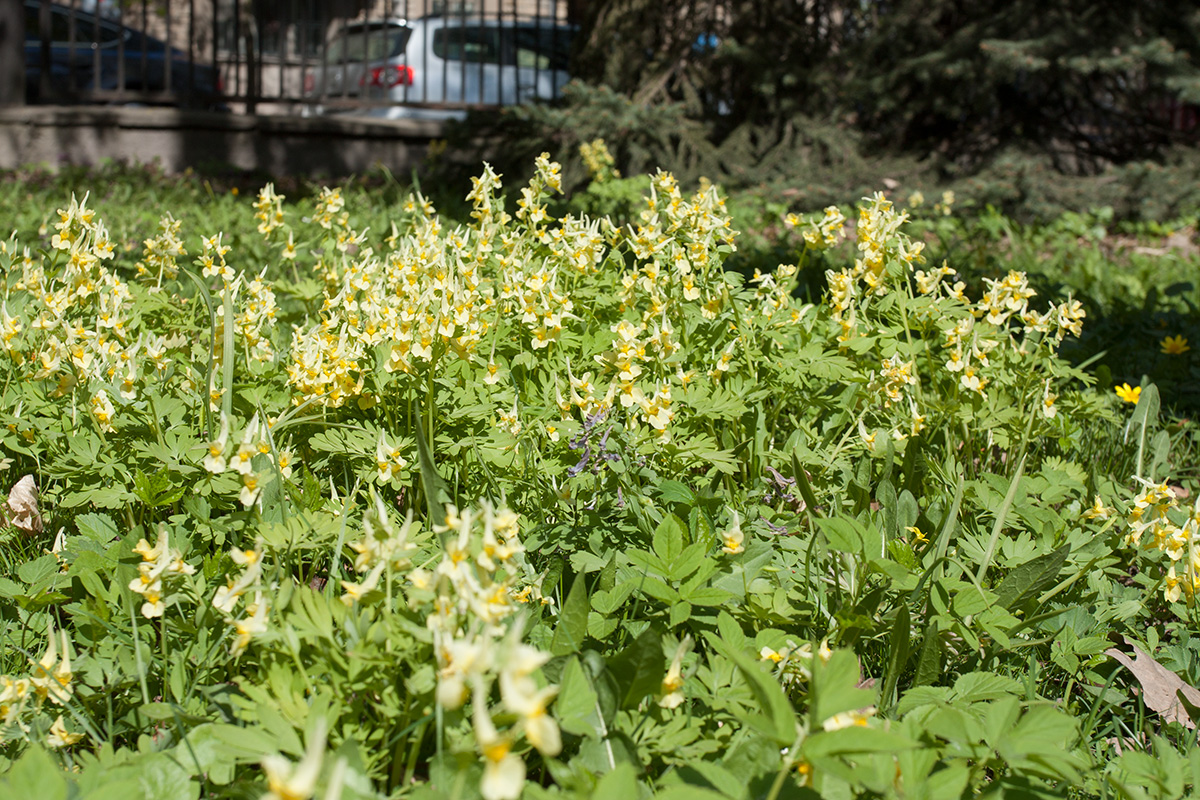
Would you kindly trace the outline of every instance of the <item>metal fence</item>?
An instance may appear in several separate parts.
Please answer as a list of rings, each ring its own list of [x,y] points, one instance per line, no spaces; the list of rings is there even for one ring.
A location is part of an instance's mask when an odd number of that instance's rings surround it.
[[[475,3],[440,0],[60,0],[23,0],[26,20],[25,50],[27,99],[36,103],[134,103],[236,111],[316,114],[355,110],[387,116],[449,115],[473,108],[555,98],[568,77],[567,64],[573,32],[565,0],[479,0]]]

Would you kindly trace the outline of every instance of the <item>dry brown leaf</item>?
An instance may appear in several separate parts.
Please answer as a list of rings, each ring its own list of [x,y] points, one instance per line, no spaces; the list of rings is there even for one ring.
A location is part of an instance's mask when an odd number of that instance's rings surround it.
[[[1107,649],[1105,653],[1129,669],[1141,685],[1146,706],[1161,716],[1164,720],[1178,722],[1191,729],[1196,727],[1179,698],[1180,693],[1192,706],[1200,706],[1200,691],[1185,682],[1141,649],[1126,636],[1125,641],[1133,648],[1134,658],[1115,648]]]
[[[38,506],[36,484],[33,475],[25,475],[10,490],[6,515],[10,524],[27,533],[40,533],[43,529],[43,522]]]

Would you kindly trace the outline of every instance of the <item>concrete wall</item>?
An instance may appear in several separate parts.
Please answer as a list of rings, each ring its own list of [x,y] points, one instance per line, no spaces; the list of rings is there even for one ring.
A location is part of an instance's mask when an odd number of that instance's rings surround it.
[[[305,118],[285,116],[239,115],[152,108],[30,106],[0,109],[0,167],[86,165],[109,159],[140,163],[159,162],[167,172],[178,172],[188,167],[225,166],[277,175],[336,177],[362,172],[381,164],[397,175],[406,174],[423,162],[431,142],[442,136],[444,123],[426,120],[371,120],[338,116]]]

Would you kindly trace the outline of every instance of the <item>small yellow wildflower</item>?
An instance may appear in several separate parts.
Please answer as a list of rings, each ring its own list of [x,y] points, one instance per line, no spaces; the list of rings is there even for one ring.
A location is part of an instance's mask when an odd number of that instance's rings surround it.
[[[722,534],[723,545],[721,551],[728,555],[735,555],[744,551],[744,535],[741,529],[739,514],[735,510],[733,513],[733,523],[731,527]]]
[[[1181,335],[1167,336],[1161,342],[1161,353],[1169,355],[1180,355],[1190,350],[1187,338]]]
[[[1095,495],[1093,504],[1083,515],[1085,519],[1094,520],[1092,519],[1106,520],[1115,513],[1115,509],[1105,506],[1100,495]]]
[[[51,727],[47,739],[47,743],[50,748],[58,748],[71,745],[77,742],[83,738],[83,734],[67,732],[62,715],[59,715]]]
[[[918,543],[927,544],[929,540],[926,534],[921,531],[917,526],[907,526],[906,531],[913,534],[913,543]]]
[[[1141,387],[1133,387],[1127,383],[1115,387],[1115,391],[1120,399],[1127,403],[1136,404],[1140,397]]]

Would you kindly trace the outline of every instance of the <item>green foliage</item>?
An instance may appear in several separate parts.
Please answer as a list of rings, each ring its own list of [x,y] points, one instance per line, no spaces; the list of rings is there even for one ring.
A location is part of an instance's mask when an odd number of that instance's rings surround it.
[[[492,167],[473,180],[461,220],[440,216],[420,193],[368,210],[351,186],[288,203],[269,186],[249,203],[221,195],[138,232],[136,220],[118,235],[78,196],[56,214],[23,218],[4,247],[2,474],[37,478],[40,528],[16,494],[0,535],[0,789],[18,796],[311,797],[969,797],[983,794],[1176,797],[1195,790],[1200,772],[1186,706],[1171,710],[1108,650],[1126,639],[1180,685],[1200,682],[1194,624],[1196,518],[1176,494],[1196,490],[1194,424],[1162,417],[1176,395],[1151,383],[1121,389],[1067,358],[1072,341],[1128,290],[1078,243],[1107,239],[1108,217],[1078,214],[1027,229],[995,212],[961,219],[949,198],[911,220],[881,194],[863,200],[848,242],[841,210],[799,214],[780,201],[742,206],[710,185],[688,194],[669,173],[631,179],[600,171],[594,184],[549,212],[565,180],[558,165],[540,156],[529,185],[506,189]],[[779,262],[750,261],[733,218],[772,221]],[[1061,263],[1090,263],[1088,278],[1066,277],[1089,307],[1047,284],[1039,248]],[[1186,296],[1159,301],[1184,314]],[[1150,267],[1135,275],[1154,291]]]

